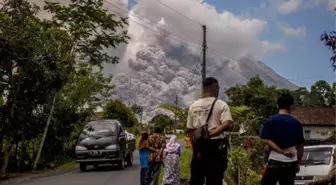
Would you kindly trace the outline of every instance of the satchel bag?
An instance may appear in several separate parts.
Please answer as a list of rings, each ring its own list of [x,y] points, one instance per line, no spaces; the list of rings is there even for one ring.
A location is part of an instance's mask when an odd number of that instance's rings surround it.
[[[206,141],[210,139],[208,128],[208,123],[213,111],[214,106],[217,100],[217,97],[213,102],[211,106],[210,110],[207,117],[205,125],[202,126],[196,129],[193,136],[193,141],[194,145],[193,147],[194,153],[198,158],[201,157],[205,150]]]

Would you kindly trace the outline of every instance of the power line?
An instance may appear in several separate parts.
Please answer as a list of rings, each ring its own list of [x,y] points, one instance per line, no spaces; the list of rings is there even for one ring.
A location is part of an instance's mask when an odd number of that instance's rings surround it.
[[[124,12],[128,13],[128,15],[132,16],[143,22],[151,25],[162,30],[171,34],[176,37],[175,41],[177,41],[181,43],[181,41],[192,44],[196,46],[197,46],[202,42],[197,43],[190,41],[187,40],[181,37],[189,38],[187,39],[194,40],[191,38],[186,36],[182,36],[168,29],[166,29],[159,27],[145,18],[139,15],[136,15],[127,10],[121,8],[112,3],[105,0],[106,3]],[[198,22],[180,13],[176,10],[163,3],[162,1],[156,0],[160,3],[166,7],[183,16],[194,22]],[[207,51],[209,51],[218,57],[222,59],[225,58],[231,58],[226,56],[220,55],[222,56],[219,55],[215,52],[216,50],[208,46],[207,47]],[[131,21],[145,28],[160,34],[163,34],[159,32],[158,31],[151,28],[142,24],[131,19],[128,19]],[[166,36],[170,36],[171,35],[165,34]],[[120,15],[118,15],[122,17],[124,16]]]
[[[151,22],[147,19],[139,15],[134,14],[127,10],[120,7],[105,0],[106,3],[126,13],[128,13],[129,16],[132,16],[143,22],[151,25],[165,32],[167,32],[175,36],[181,40],[181,41],[188,42],[192,44],[197,45],[201,43],[195,43],[191,41],[184,39],[187,38],[191,40],[195,40],[191,38],[186,36],[182,36],[168,29],[166,29],[162,28]],[[133,20],[129,19],[130,20],[133,22],[138,23]],[[156,31],[152,29],[153,31],[157,32],[159,31]],[[186,37],[184,38],[181,37]],[[144,26],[143,24],[142,26]]]
[[[178,35],[180,37],[182,36],[175,33],[169,29],[173,29],[175,31],[174,29],[165,25],[161,25],[161,26],[167,28],[165,29],[164,29],[151,22],[151,21],[144,17],[138,14],[133,13],[127,9],[123,9],[118,6],[115,5],[108,1],[106,1],[106,3],[115,7],[122,10],[123,11],[127,13],[132,16],[136,17],[138,19],[143,21],[156,27],[160,29],[171,33],[175,35]],[[184,35],[181,37],[189,38],[187,39],[193,40],[194,40],[194,39]],[[120,5],[124,5],[119,2],[114,2]]]
[[[172,31],[171,30],[162,28],[156,25],[143,17],[139,15],[134,14],[127,10],[121,8],[110,2],[105,0],[106,3],[124,12],[128,13],[129,16],[132,16],[138,19],[139,20],[151,25],[162,30],[171,34],[177,38],[173,39],[179,42],[181,41],[189,43],[195,45],[199,46],[200,43],[196,43],[194,42],[188,41],[183,38],[184,36],[179,35]],[[161,4],[167,8],[195,23],[200,23],[193,19],[183,14],[166,4],[159,0],[156,1]],[[225,58],[231,58],[226,56],[220,55],[218,54],[215,49],[211,48],[208,45],[208,51],[215,55],[216,56],[222,59]],[[162,34],[156,30],[140,23],[134,20],[130,19],[129,20],[145,28],[157,33]],[[307,78],[287,78],[287,80],[307,79],[322,79],[318,77],[309,77]],[[201,56],[200,59],[205,55],[199,55]],[[185,35],[185,37],[191,39],[189,40],[193,40],[189,37],[186,37]],[[199,64],[198,62],[196,66],[200,65]],[[165,35],[170,36],[170,35],[165,34]]]
[[[159,0],[155,0],[158,2],[169,9],[182,16],[189,20],[198,24],[200,24],[199,22],[183,14],[175,9],[171,7]],[[213,50],[217,51],[215,49],[209,47],[207,48]],[[214,53],[216,52],[211,51]],[[217,53],[216,55],[218,56]],[[224,57],[226,57],[225,55]],[[229,56],[228,58],[230,58]]]
[[[183,14],[171,7],[159,0],[155,0],[158,2],[169,9],[180,15],[184,17],[190,21],[194,22],[198,24],[199,24],[199,22]]]

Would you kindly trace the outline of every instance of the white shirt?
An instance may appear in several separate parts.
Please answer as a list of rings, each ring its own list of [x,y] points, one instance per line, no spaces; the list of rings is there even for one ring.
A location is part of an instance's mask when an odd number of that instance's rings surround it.
[[[294,162],[298,160],[297,155],[296,155],[292,158],[290,158],[282,154],[280,154],[276,152],[273,149],[270,153],[269,158],[270,159],[277,161],[284,162]],[[283,149],[286,151],[296,151],[296,147],[294,146],[289,148]]]
[[[202,98],[193,103],[189,108],[187,123],[187,128],[190,129],[196,129],[206,124],[206,120],[210,110],[212,104],[215,99],[214,97],[209,97],[205,98]],[[227,104],[223,101],[219,99],[218,99],[213,108],[213,110],[212,114],[209,119],[208,124],[208,129],[209,131],[219,126],[222,122],[227,121],[232,121],[232,118],[230,110]],[[213,139],[224,138],[225,134],[223,133],[216,137],[211,138]]]

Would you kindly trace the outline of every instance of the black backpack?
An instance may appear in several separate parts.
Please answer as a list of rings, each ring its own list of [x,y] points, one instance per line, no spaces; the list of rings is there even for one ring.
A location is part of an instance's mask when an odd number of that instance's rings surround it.
[[[193,152],[195,155],[195,156],[199,158],[204,154],[205,150],[206,141],[210,139],[208,128],[208,122],[212,114],[213,110],[213,108],[217,100],[217,97],[213,102],[212,104],[206,120],[206,124],[196,129],[194,132],[193,139],[192,137],[193,143]]]

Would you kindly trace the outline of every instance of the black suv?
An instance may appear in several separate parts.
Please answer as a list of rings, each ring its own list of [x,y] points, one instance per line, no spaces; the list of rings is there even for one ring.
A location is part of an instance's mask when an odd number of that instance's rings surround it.
[[[87,165],[94,165],[94,167],[98,167],[101,164],[113,164],[117,165],[120,169],[124,169],[126,162],[130,167],[133,162],[133,152],[135,149],[135,140],[127,140],[126,135],[121,123],[118,119],[108,119],[104,120],[91,121],[87,124],[81,132],[78,138],[77,144],[75,150],[76,157],[76,161],[80,164],[80,169],[85,172]]]

